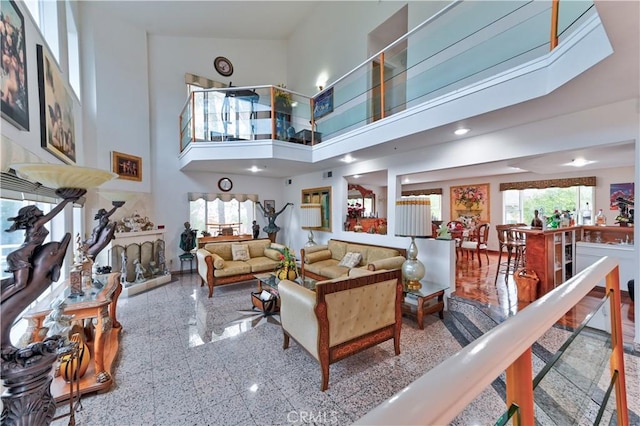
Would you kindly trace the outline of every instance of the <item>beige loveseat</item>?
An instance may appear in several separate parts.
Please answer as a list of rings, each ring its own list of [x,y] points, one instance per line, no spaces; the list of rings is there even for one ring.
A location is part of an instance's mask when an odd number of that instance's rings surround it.
[[[401,270],[397,269],[373,272],[354,278],[343,278],[318,282],[314,291],[288,280],[279,281],[278,288],[281,301],[280,315],[284,338],[283,348],[288,349],[290,337],[306,350],[320,363],[322,376],[321,391],[327,390],[329,378],[329,365],[356,353],[390,339],[394,340],[395,355],[400,355],[401,307],[403,296],[402,289]]]
[[[403,249],[349,242],[338,240],[330,239],[326,245],[319,245],[305,248],[300,251],[303,262],[300,269],[303,276],[321,280],[331,279],[350,275],[350,267],[339,265],[347,253],[361,253],[361,260],[352,268],[358,268],[373,271],[384,269],[396,269],[401,267],[405,260],[407,250]]]
[[[272,244],[269,238],[239,242],[225,242],[209,243],[196,251],[198,273],[201,278],[201,287],[206,282],[209,288],[209,297],[212,297],[214,286],[219,285],[244,281],[252,279],[254,274],[274,270],[279,263],[281,254],[280,250],[285,247],[278,244]],[[245,245],[249,256],[248,260],[233,260],[232,246]],[[240,253],[242,248],[236,247],[236,254]]]

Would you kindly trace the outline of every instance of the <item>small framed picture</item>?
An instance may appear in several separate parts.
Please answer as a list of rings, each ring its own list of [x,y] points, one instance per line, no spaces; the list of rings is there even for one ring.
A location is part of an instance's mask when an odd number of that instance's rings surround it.
[[[274,209],[275,211],[275,201],[273,200],[265,200],[264,203],[264,208],[265,212],[263,216],[268,217],[268,212],[272,210],[270,209]]]
[[[112,153],[112,171],[118,174],[120,179],[138,181],[142,181],[142,159],[143,158],[114,151]]]

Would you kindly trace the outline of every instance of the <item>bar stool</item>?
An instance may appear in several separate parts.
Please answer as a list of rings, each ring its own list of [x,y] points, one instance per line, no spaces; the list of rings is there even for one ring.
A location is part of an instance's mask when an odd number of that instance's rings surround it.
[[[508,278],[508,275],[513,274],[517,268],[519,263],[523,257],[524,249],[525,246],[523,241],[517,240],[514,236],[516,235],[512,228],[520,225],[508,224],[496,225],[496,230],[498,235],[499,247],[499,255],[494,283],[497,283],[497,277],[502,271],[505,275],[505,282]],[[501,262],[503,251],[506,251],[507,255],[507,262]],[[512,264],[512,258],[513,260],[513,267]]]
[[[185,262],[189,262],[190,266],[189,270],[189,274],[193,272],[193,261],[195,257],[193,253],[183,253],[183,254],[179,256],[180,262],[180,272],[182,275],[183,271],[183,266]]]

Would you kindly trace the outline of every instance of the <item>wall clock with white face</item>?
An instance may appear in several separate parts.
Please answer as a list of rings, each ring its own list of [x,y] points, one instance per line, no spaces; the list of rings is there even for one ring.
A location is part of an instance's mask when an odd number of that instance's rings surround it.
[[[230,60],[222,56],[219,56],[214,59],[214,66],[217,72],[223,76],[228,77],[233,74],[233,66]]]
[[[232,189],[233,185],[232,181],[228,178],[226,177],[222,177],[218,182],[218,186],[221,191],[226,192],[230,191]]]

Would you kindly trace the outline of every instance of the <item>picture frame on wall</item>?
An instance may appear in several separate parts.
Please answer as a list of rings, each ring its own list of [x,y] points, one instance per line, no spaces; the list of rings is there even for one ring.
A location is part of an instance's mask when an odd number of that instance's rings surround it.
[[[450,187],[451,220],[460,220],[464,222],[472,222],[476,224],[482,222],[490,222],[490,186],[488,182],[482,184],[473,184]]]
[[[264,216],[267,217],[269,216],[268,212],[273,208],[275,211],[275,201],[273,200],[264,200]]]
[[[42,45],[37,45],[38,79],[40,107],[41,146],[61,160],[68,164],[76,164],[76,145],[74,111],[73,101],[70,92],[62,78],[62,75],[55,61]]]
[[[121,153],[116,151],[112,151],[112,171],[118,175],[120,179],[136,181],[142,181],[142,158],[137,156]]]
[[[0,73],[0,81],[1,113],[3,118],[19,129],[29,131],[29,124],[27,62],[24,17],[13,0],[1,0],[1,6],[4,27],[2,37],[2,73]],[[10,30],[12,37],[5,36]]]

